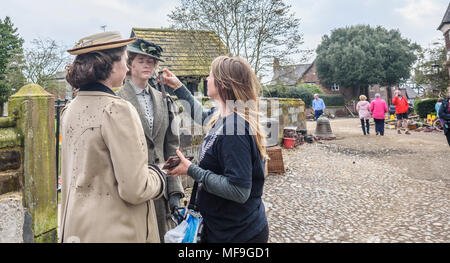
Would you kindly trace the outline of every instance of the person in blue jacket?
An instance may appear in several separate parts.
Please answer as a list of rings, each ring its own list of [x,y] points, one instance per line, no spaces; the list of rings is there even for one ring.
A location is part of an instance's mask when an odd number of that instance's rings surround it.
[[[318,94],[314,94],[314,98],[312,102],[312,107],[314,111],[315,120],[317,120],[323,113],[326,107],[324,102],[323,99],[319,98],[319,96]]]
[[[195,100],[186,87],[169,70],[165,69],[164,83],[171,87],[178,98],[187,101],[191,106],[191,117],[210,128],[201,145],[198,165],[193,164],[178,151],[176,151],[182,162],[175,168],[167,172],[172,176],[187,174],[199,183],[197,199],[197,204],[204,221],[204,235],[201,239],[208,243],[264,243],[268,241],[269,230],[264,205],[261,198],[263,191],[265,176],[264,162],[265,158],[264,135],[258,119],[258,96],[260,88],[259,82],[247,61],[239,57],[220,56],[212,62],[211,71],[207,79],[207,93],[218,105],[210,110],[203,109],[201,104]],[[238,103],[242,101],[245,105],[245,110],[239,110]],[[202,118],[196,117],[195,113],[199,114]]]

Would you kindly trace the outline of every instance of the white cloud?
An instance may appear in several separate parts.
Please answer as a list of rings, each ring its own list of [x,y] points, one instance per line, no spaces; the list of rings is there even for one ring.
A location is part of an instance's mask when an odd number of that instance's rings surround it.
[[[25,46],[34,38],[41,37],[54,39],[70,46],[81,37],[101,31],[101,26],[106,25],[108,30],[119,30],[123,37],[128,37],[132,27],[152,27],[156,28],[169,26],[167,14],[179,4],[180,0],[58,0],[0,0],[0,19],[7,15],[11,17],[20,34],[26,41]],[[389,29],[399,29],[403,36],[424,46],[443,34],[436,30],[439,25],[448,5],[448,0],[315,0],[284,0],[291,6],[297,17],[301,18],[301,30],[304,34],[304,48],[315,49],[320,42],[323,34],[330,34],[333,29],[345,26],[360,24],[380,25]]]
[[[410,23],[417,27],[424,28],[429,27],[429,22],[436,21],[441,19],[445,12],[440,6],[437,2],[428,0],[409,0],[405,6],[394,9],[397,14],[398,14],[409,23]],[[433,24],[437,24],[437,22]]]
[[[33,1],[31,0],[18,0],[12,1],[4,0],[0,0],[0,18],[10,16],[20,35],[26,40],[25,45],[27,45],[32,39],[40,37],[54,39],[70,46],[81,37],[102,31],[101,26],[106,25],[106,30],[119,30],[124,38],[130,35],[132,27],[154,27],[156,28],[169,26],[167,15],[174,8],[178,1],[174,0],[157,1],[155,0],[134,1],[128,0],[66,0],[62,1],[46,0]]]

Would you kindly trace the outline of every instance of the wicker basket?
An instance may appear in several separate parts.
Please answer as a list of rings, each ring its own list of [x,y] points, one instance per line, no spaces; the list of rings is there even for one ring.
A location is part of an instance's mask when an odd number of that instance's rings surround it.
[[[268,147],[267,150],[268,158],[269,156],[267,172],[270,174],[280,174],[285,173],[285,170],[283,160],[282,151],[281,147],[277,146],[273,146],[275,147]]]

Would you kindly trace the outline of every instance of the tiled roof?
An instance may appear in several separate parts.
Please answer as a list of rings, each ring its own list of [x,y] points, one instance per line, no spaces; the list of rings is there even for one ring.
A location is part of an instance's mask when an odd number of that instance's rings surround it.
[[[213,59],[219,56],[228,54],[229,52],[218,36],[212,31],[175,30],[171,29],[137,28],[133,28],[130,36],[135,36],[160,45],[163,49],[162,58],[166,61],[160,63],[160,67],[166,67],[179,77],[196,76],[205,76],[209,75],[211,63]]]
[[[407,86],[406,87],[406,94],[409,100],[410,99],[415,99],[417,98],[417,94],[411,87]]]
[[[437,30],[440,30],[444,25],[445,24],[449,24],[450,22],[450,2],[449,5],[444,16],[440,25]]]
[[[299,79],[301,79],[311,66],[313,64],[298,64],[300,65],[280,66],[279,69],[274,71],[274,74],[272,80],[270,84],[274,85],[275,84],[281,84],[291,86],[296,85]]]

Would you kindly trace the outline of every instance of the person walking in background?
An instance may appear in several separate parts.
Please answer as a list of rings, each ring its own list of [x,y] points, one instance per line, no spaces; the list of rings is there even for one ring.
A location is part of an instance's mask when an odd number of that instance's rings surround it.
[[[402,120],[406,130],[405,134],[410,135],[410,133],[408,129],[407,121],[408,117],[409,104],[407,100],[404,96],[402,96],[400,91],[398,89],[396,92],[395,90],[395,95],[392,101],[392,104],[394,104],[396,109],[397,123],[397,133],[401,135]]]
[[[148,152],[148,162],[159,164],[167,160],[170,156],[174,156],[180,144],[178,123],[174,122],[176,115],[176,111],[173,100],[166,93],[162,87],[160,92],[155,85],[150,85],[149,80],[154,75],[160,61],[165,61],[160,57],[163,51],[160,46],[142,39],[139,39],[128,46],[128,65],[130,70],[123,86],[116,94],[131,103],[136,109],[142,122],[147,144]],[[166,232],[175,227],[174,223],[170,218],[171,213],[180,205],[180,200],[184,195],[184,191],[180,177],[174,178],[168,177],[166,183],[167,190],[161,198],[154,201],[158,224],[159,236],[162,243],[164,240],[164,236]]]
[[[384,136],[384,125],[385,115],[388,110],[386,102],[382,99],[381,98],[379,93],[375,93],[375,98],[370,104],[370,112],[371,112],[374,119],[376,135],[379,135]]]
[[[439,109],[439,117],[443,119],[444,123],[443,124],[444,133],[447,139],[447,141],[450,147],[450,102],[449,104],[450,96],[450,91],[449,89],[447,98],[443,100],[441,105]]]
[[[441,98],[439,99],[438,100],[435,105],[436,114],[436,118],[438,118],[440,122],[442,127],[444,126],[444,122],[445,122],[443,118],[440,118],[439,113],[440,107],[443,101],[443,99]]]
[[[153,200],[161,197],[165,189],[165,178],[157,167],[149,166],[147,149],[144,132],[136,109],[128,102],[119,97],[111,89],[121,86],[128,70],[127,62],[126,46],[137,39],[122,39],[119,32],[104,32],[83,38],[75,44],[74,48],[67,51],[73,55],[77,55],[73,63],[67,66],[66,80],[79,94],[63,109],[61,117],[61,133],[62,137],[61,164],[62,189],[61,196],[60,242],[106,242],[110,243],[121,242],[160,242]]]
[[[191,106],[191,118],[202,123],[209,118],[208,127],[210,128],[201,145],[200,150],[198,165],[193,164],[177,151],[181,161],[180,165],[167,172],[173,176],[187,174],[199,183],[198,192],[198,206],[204,221],[204,240],[208,243],[226,242],[239,243],[267,243],[269,231],[264,205],[261,198],[265,179],[264,173],[265,148],[264,131],[260,124],[258,114],[258,103],[260,88],[260,83],[248,62],[239,57],[220,56],[212,62],[211,71],[207,79],[207,94],[216,101],[218,107],[206,111],[171,71],[165,70],[164,82],[172,88],[179,99],[187,101]],[[247,106],[240,110],[238,106],[233,106],[242,101]]]
[[[324,102],[323,99],[319,98],[319,96],[318,94],[314,94],[314,98],[312,102],[312,107],[314,111],[315,120],[317,120],[323,113],[326,107]]]
[[[364,95],[359,96],[360,100],[358,103],[356,107],[360,119],[363,132],[364,135],[369,134],[369,130],[370,124],[369,126],[369,121],[371,117],[370,104],[367,100],[367,97]]]

